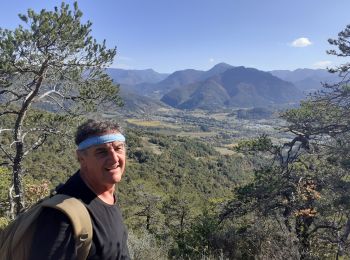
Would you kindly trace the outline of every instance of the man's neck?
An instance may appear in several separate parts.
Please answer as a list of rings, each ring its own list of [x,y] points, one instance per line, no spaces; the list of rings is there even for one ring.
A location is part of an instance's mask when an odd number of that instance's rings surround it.
[[[115,188],[115,184],[111,185],[110,187],[104,186],[99,186],[94,183],[87,178],[86,175],[81,172],[80,171],[80,175],[85,184],[103,201],[108,204],[112,204],[111,205],[115,204],[115,198],[114,194]]]
[[[108,192],[105,192],[98,195],[98,197],[103,201],[108,204],[112,205],[115,204],[116,201],[115,200],[114,192],[110,193],[111,192],[106,193]]]

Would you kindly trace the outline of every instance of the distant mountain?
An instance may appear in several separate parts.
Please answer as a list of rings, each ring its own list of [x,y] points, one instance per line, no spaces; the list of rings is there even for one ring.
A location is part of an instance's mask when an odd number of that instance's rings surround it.
[[[333,74],[324,69],[297,69],[293,71],[285,70],[278,70],[270,71],[271,74],[283,80],[292,82],[297,88],[304,92],[312,92],[318,90],[322,88],[322,83],[334,83],[339,81],[339,78],[337,74]]]
[[[235,67],[226,63],[219,63],[217,64],[209,70],[204,72],[201,77],[202,80],[204,80],[211,77],[222,73],[229,69],[231,69]]]
[[[170,75],[165,79],[157,84],[158,87],[160,87],[159,91],[163,92],[167,92],[172,89],[185,85],[189,84],[196,81],[200,79],[204,72],[202,71],[191,69],[185,69],[187,70],[177,71]]]
[[[235,68],[234,66],[224,63],[219,63],[207,71],[188,69],[177,71],[171,74],[159,73],[151,69],[141,70],[131,70],[108,68],[107,72],[114,81],[130,91],[143,95],[155,97],[159,99],[165,94],[175,88],[200,81],[203,81],[211,77],[222,73],[229,69]],[[297,69],[293,71],[287,70],[277,70],[269,71],[272,75],[286,81],[292,82],[298,89],[304,92],[311,92],[322,88],[322,83],[326,82],[329,83],[339,82],[339,77],[335,74],[333,74],[324,69]]]
[[[162,97],[161,101],[171,106],[182,109],[193,109],[197,108],[206,109],[214,109],[232,107],[257,107],[255,106],[265,107],[270,105],[291,103],[299,101],[303,96],[301,92],[291,83],[280,79],[267,72],[260,71],[252,68],[238,67],[233,67],[221,73],[213,76],[203,81],[200,81],[174,89]]]
[[[112,68],[108,68],[107,70],[107,74],[112,78],[115,83],[129,85],[134,85],[142,83],[156,83],[166,78],[169,74],[159,73],[151,69],[141,70],[129,70]]]
[[[266,72],[251,68],[239,67],[235,67],[226,63],[218,63],[210,69],[206,71],[191,69],[180,70],[170,74],[159,73],[151,69],[145,70],[108,69],[107,72],[115,82],[121,84],[120,88],[126,104],[125,108],[129,108],[136,111],[146,111],[160,108],[163,102],[167,105],[182,109],[188,109],[199,108],[206,109],[234,107],[265,107],[271,105],[275,105],[296,102],[307,94],[322,87],[321,81],[331,83],[339,81],[337,75],[329,73],[325,70],[299,69],[293,71],[285,70],[277,70]]]
[[[139,93],[143,95],[148,96],[159,99],[166,93],[175,88],[192,83],[200,79],[200,78],[203,73],[203,71],[196,70],[192,69],[187,69],[185,70],[177,71],[169,75],[168,77],[161,81],[153,84],[149,83],[143,83],[136,85],[132,87],[133,91]]]
[[[159,109],[167,107],[167,105],[160,101],[144,96],[139,95],[121,88],[120,91],[120,95],[124,103],[124,105],[120,110],[125,112],[125,111],[129,112],[138,113],[147,113],[150,111],[156,111]]]
[[[228,69],[233,68],[234,67],[230,65],[225,63],[219,63],[209,70],[205,71],[190,69],[183,70],[177,71],[171,74],[163,80],[154,84],[142,83],[131,88],[138,93],[142,93],[144,95],[155,97],[160,99],[163,95],[176,88],[200,81],[202,81],[212,76],[222,73]]]

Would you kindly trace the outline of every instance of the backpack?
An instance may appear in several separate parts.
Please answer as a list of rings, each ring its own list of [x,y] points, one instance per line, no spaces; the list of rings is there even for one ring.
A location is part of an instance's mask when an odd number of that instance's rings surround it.
[[[75,198],[61,194],[57,194],[36,204],[20,215],[2,231],[0,231],[0,260],[24,260],[28,259],[30,252],[30,248],[33,234],[37,225],[41,225],[36,220],[44,207],[54,208],[66,214],[71,221],[77,249],[78,260],[84,260],[87,258],[92,242],[92,225],[90,216],[87,209],[81,201]]]

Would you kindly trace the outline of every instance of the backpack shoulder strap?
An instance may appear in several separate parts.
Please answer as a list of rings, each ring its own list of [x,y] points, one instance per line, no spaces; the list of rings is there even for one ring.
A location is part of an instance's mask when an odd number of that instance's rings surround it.
[[[84,204],[79,200],[73,197],[66,195],[61,194],[57,194],[52,197],[42,202],[42,207],[50,207],[59,210],[69,217],[72,224],[74,234],[77,245],[77,250],[78,260],[84,260],[87,258],[92,242],[92,236],[93,230],[90,216],[88,211]]]

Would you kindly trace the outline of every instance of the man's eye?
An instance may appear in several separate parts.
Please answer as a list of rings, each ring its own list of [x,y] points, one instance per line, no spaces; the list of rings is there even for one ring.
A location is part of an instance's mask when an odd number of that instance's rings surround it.
[[[115,151],[123,151],[124,149],[124,147],[123,146],[119,146],[115,148]]]

